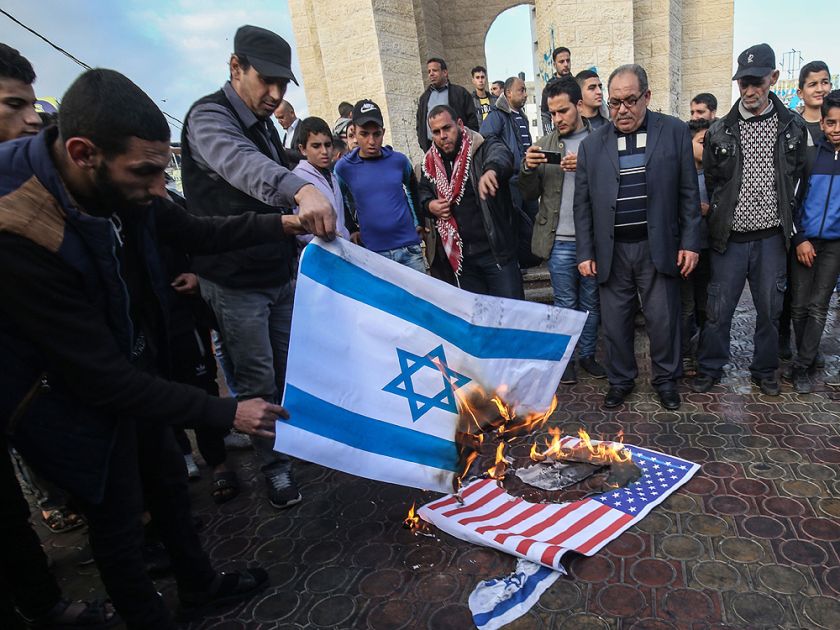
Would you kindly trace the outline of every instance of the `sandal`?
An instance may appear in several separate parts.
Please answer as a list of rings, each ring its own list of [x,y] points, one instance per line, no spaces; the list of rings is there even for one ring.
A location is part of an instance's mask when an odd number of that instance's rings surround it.
[[[113,627],[119,624],[123,621],[113,608],[110,600],[80,601],[76,602],[62,597],[51,610],[44,616],[34,619],[27,618],[18,611],[19,615],[23,618],[29,628],[44,628],[64,630],[78,629],[93,630],[100,630]],[[73,604],[83,604],[82,610],[74,617],[68,617],[68,610]]]
[[[195,593],[185,593],[179,595],[179,604],[176,614],[176,620],[180,622],[192,621],[229,606],[248,600],[269,585],[269,576],[263,568],[250,568],[245,570],[230,573],[222,572],[218,573],[211,583],[207,591]]]
[[[79,528],[83,526],[85,522],[82,516],[71,511],[65,507],[61,507],[51,510],[43,510],[42,515],[42,519],[49,530],[53,533],[62,533],[71,531]],[[47,513],[46,517],[43,512]]]
[[[216,504],[222,504],[233,499],[239,495],[240,490],[238,478],[235,471],[214,472],[211,493],[212,498]]]

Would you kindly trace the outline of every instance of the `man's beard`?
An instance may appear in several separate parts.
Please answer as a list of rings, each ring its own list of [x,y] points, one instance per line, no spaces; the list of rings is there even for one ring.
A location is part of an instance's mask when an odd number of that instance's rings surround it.
[[[114,182],[110,174],[110,170],[107,164],[103,161],[96,169],[94,173],[94,185],[96,189],[96,203],[99,208],[109,214],[121,210],[136,210],[142,208],[143,204],[128,199],[120,189]]]

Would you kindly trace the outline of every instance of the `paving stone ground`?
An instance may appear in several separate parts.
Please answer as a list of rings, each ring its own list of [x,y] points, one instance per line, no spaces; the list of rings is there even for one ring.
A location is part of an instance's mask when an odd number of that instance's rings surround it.
[[[609,629],[840,628],[840,389],[824,385],[824,375],[840,368],[836,297],[832,304],[823,350],[829,361],[812,394],[799,396],[784,385],[781,397],[766,397],[749,386],[749,371],[753,318],[748,295],[740,305],[733,334],[733,362],[723,383],[706,394],[693,394],[683,385],[684,404],[677,413],[664,411],[650,391],[644,331],[636,335],[641,371],[638,388],[621,410],[607,411],[600,407],[606,383],[584,378],[576,386],[559,388],[560,405],[549,423],[574,434],[581,425],[594,436],[612,437],[623,428],[627,441],[697,462],[703,467],[693,479],[643,520],[592,558],[578,557],[569,562],[570,575],[557,581],[528,614],[508,628],[566,630]],[[422,504],[437,495],[370,481],[302,462],[296,468],[304,502],[283,512],[272,509],[263,498],[262,482],[247,452],[233,455],[245,486],[239,499],[217,508],[209,499],[209,471],[192,488],[195,512],[204,520],[203,541],[220,569],[231,569],[259,562],[270,571],[273,586],[262,595],[220,617],[193,624],[192,628],[327,628],[463,630],[472,627],[466,599],[479,581],[511,572],[515,560],[499,552],[471,545],[438,532],[433,536],[416,535],[402,528],[402,520],[412,501]],[[75,566],[83,534],[49,535],[38,525],[66,593],[81,598],[102,591],[95,569]],[[175,597],[172,579],[160,579],[159,588],[170,601]],[[513,450],[524,464],[525,446]]]

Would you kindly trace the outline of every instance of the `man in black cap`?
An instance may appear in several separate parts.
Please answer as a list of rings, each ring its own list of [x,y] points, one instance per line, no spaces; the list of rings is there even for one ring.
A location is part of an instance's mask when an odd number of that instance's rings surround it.
[[[188,210],[194,214],[217,216],[238,215],[248,211],[271,214],[298,206],[300,220],[314,235],[334,238],[336,217],[329,201],[312,185],[290,172],[288,157],[270,117],[283,100],[290,79],[298,84],[291,69],[291,48],[278,34],[256,26],[243,26],[237,30],[230,62],[230,80],[220,90],[197,101],[187,114],[182,133],[182,175]],[[297,250],[293,236],[287,242],[193,259],[193,269],[200,277],[201,294],[214,310],[227,354],[232,362],[237,399],[261,398],[275,403],[284,384],[293,299],[292,277]],[[266,481],[269,503],[280,509],[297,503],[302,499],[292,476],[290,458],[274,451],[272,439],[251,437]]]
[[[725,117],[716,121],[709,130],[704,147],[703,164],[710,205],[708,219],[711,254],[711,281],[708,286],[707,321],[702,331],[698,352],[698,374],[692,385],[694,391],[707,392],[720,378],[730,355],[730,328],[733,315],[747,280],[756,311],[753,360],[750,369],[753,383],[766,395],[779,395],[778,373],[778,324],[787,280],[786,267],[787,253],[793,229],[792,215],[795,193],[803,172],[807,142],[807,129],[802,118],[790,111],[770,90],[779,77],[774,52],[768,44],[758,44],[747,49],[738,56],[738,70],[732,79],[738,83],[740,98]]]

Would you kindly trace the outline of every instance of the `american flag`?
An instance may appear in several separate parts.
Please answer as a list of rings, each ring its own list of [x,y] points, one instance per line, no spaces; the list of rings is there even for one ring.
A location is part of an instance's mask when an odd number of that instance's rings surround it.
[[[642,472],[641,478],[625,487],[575,501],[557,504],[545,503],[531,503],[507,493],[492,479],[479,479],[467,485],[462,491],[463,504],[459,503],[454,495],[449,495],[424,506],[418,511],[420,517],[451,535],[470,542],[490,547],[562,571],[561,558],[568,550],[591,556],[646,515],[697,472],[699,464],[636,446],[627,445],[633,460]],[[574,446],[577,438],[564,437],[563,445]]]

